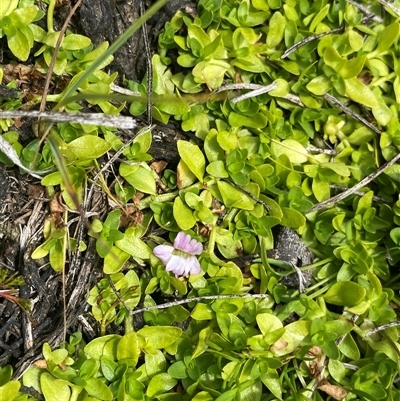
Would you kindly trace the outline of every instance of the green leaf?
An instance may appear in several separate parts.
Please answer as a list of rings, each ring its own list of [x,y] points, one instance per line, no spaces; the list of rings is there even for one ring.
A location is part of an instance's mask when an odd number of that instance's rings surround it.
[[[289,83],[286,80],[279,78],[272,83],[275,84],[276,84],[276,88],[268,92],[270,96],[279,97],[284,97],[289,93],[290,89]]]
[[[152,378],[149,383],[146,391],[146,395],[151,398],[161,394],[166,393],[177,385],[178,381],[167,373],[160,373]]]
[[[179,196],[175,198],[173,206],[173,211],[174,217],[179,227],[184,231],[188,230],[196,224],[196,220],[193,216],[193,210],[188,207],[182,200]]]
[[[114,245],[109,251],[104,258],[104,265],[103,270],[105,274],[111,274],[116,273],[120,271],[130,257],[129,253],[125,252],[118,247]]]
[[[131,229],[128,229],[122,239],[115,242],[116,246],[133,257],[145,260],[149,259],[152,252],[150,247],[143,241],[139,238],[135,236]]]
[[[361,55],[363,56],[360,56],[345,62],[339,69],[339,75],[343,77],[345,79],[356,77],[360,74],[364,66],[365,60],[366,62],[367,56],[365,55]]]
[[[384,174],[388,176],[392,179],[398,182],[400,182],[400,166],[399,164],[395,164],[391,166],[390,166],[384,170]]]
[[[30,24],[35,18],[38,12],[38,8],[34,6],[30,6],[28,7],[24,7],[14,10],[10,16],[15,27],[20,29]]]
[[[212,42],[204,47],[204,58],[208,58],[210,56],[220,47],[221,41],[221,35],[218,35]],[[216,57],[214,58],[219,58],[217,57]]]
[[[260,376],[261,381],[263,382],[266,387],[270,390],[272,394],[280,400],[282,400],[282,388],[279,376],[276,370],[274,369],[270,369],[270,367],[266,373]]]
[[[214,316],[215,318],[215,314],[210,305],[208,305],[201,303],[197,303],[195,307],[191,313],[191,317],[196,320],[211,320]]]
[[[378,101],[378,107],[372,109],[373,116],[374,116],[379,125],[383,126],[387,126],[390,122],[392,118],[392,114],[388,106],[386,105],[379,92],[379,90],[375,89],[374,92]]]
[[[347,281],[343,282],[339,282],[332,285],[324,296],[325,301],[328,303],[340,306],[345,306],[350,307],[354,306],[358,304],[365,298],[366,294],[366,290],[358,284],[353,282]]]
[[[90,45],[91,44],[91,40],[87,37],[82,35],[76,34],[71,34],[67,36],[63,40],[62,44],[62,48],[66,50],[76,50],[83,49]]]
[[[108,357],[103,356],[100,358],[100,362],[101,370],[105,378],[110,381],[114,381],[115,379],[115,372],[118,366],[118,364]]]
[[[394,227],[390,232],[390,237],[397,246],[400,246],[400,227]]]
[[[272,15],[269,21],[269,26],[266,43],[269,48],[274,48],[278,46],[281,42],[284,36],[286,25],[286,20],[284,16],[278,11]]]
[[[254,210],[254,205],[250,198],[243,192],[229,184],[223,181],[217,181],[217,185],[223,199],[224,204],[229,208],[233,207],[246,210]]]
[[[340,162],[334,162],[332,163],[322,163],[320,164],[320,168],[327,168],[333,171],[337,174],[341,176],[346,177],[350,176],[350,169],[344,163]]]
[[[95,376],[98,371],[99,371],[100,363],[95,359],[93,359],[89,358],[91,359],[86,359],[79,370],[79,376],[80,378],[85,380]]]
[[[177,58],[177,60],[178,64],[183,67],[186,68],[190,68],[195,66],[198,59],[198,58],[191,54],[186,53],[181,55]]]
[[[263,128],[266,126],[268,121],[265,115],[261,113],[258,113],[252,116],[247,116],[230,111],[228,119],[229,124],[233,127],[243,127],[241,126],[252,128]]]
[[[332,86],[330,79],[325,76],[320,76],[311,80],[306,86],[307,90],[314,94],[318,96],[322,96],[330,90]]]
[[[21,384],[17,381],[8,381],[10,382],[6,383],[0,387],[0,400],[2,400],[7,401],[5,400],[13,401],[16,396],[20,388]]]
[[[281,208],[283,215],[280,224],[287,227],[294,228],[294,229],[299,228],[305,225],[306,221],[305,217],[301,213],[294,209],[285,207]]]
[[[268,11],[271,9],[269,8],[275,8],[270,6],[270,2],[269,2],[266,0],[253,0],[252,3],[253,7],[259,10]],[[276,8],[279,8],[280,6],[279,4],[279,7]]]
[[[186,366],[184,362],[182,361],[177,361],[170,366],[168,370],[168,374],[172,377],[178,379],[185,379],[188,377],[187,372]]]
[[[200,182],[203,182],[203,179],[205,171],[205,158],[203,154],[198,146],[186,141],[178,140],[177,145],[179,154],[182,159],[191,172],[197,177]]]
[[[153,377],[157,374],[165,372],[167,366],[167,362],[163,352],[159,350],[158,350],[154,353],[149,353],[145,354],[145,360],[146,372],[149,377]]]
[[[329,46],[325,49],[324,53],[323,58],[325,64],[331,67],[337,72],[339,71],[341,67],[345,64],[345,59],[339,55],[338,51],[333,46]]]
[[[196,177],[191,171],[184,161],[180,160],[177,167],[177,186],[179,189],[186,188],[195,183],[197,178]]]
[[[146,326],[138,331],[137,334],[140,340],[147,344],[151,347],[158,349],[167,347],[175,342],[180,337],[182,333],[182,329],[177,327],[163,326]]]
[[[55,271],[58,272],[62,270],[65,266],[65,257],[62,242],[60,241],[56,241],[53,246],[49,251],[49,258],[50,264]]]
[[[16,57],[22,61],[26,61],[29,56],[31,47],[28,39],[22,30],[17,30],[15,34],[11,37],[7,37],[8,46],[11,51]]]
[[[310,332],[311,322],[309,321],[301,320],[289,324],[285,326],[285,330],[286,330],[281,339],[279,339],[272,347],[271,345],[271,350],[275,356],[280,356],[288,354],[292,352],[299,346],[301,342]]]
[[[300,143],[295,140],[290,139],[286,139],[281,142],[275,142],[277,141],[272,142],[271,147],[271,151],[272,155],[276,158],[283,154],[289,158],[292,163],[300,164],[305,163],[308,159],[308,152]]]
[[[370,129],[366,127],[362,126],[357,129],[351,133],[351,134],[348,138],[349,143],[353,145],[360,146],[364,143],[370,142],[375,136],[376,134]]]
[[[340,351],[341,352],[347,357],[352,360],[359,360],[360,358],[360,352],[358,346],[354,340],[353,336],[350,333],[345,336],[344,340],[338,347]]]
[[[211,129],[208,133],[206,139],[205,137],[204,146],[205,153],[210,163],[217,161],[221,161],[224,155],[224,152],[218,142],[218,131],[215,129]],[[400,85],[399,84],[399,89],[400,89]],[[400,90],[399,91],[400,94]]]
[[[96,338],[88,343],[84,348],[84,353],[93,358],[99,360],[103,356],[107,356],[113,360],[117,359],[116,353],[118,343],[122,337],[120,335],[112,334],[111,335],[107,335]],[[110,356],[106,351],[106,348],[110,349],[110,344],[112,349],[114,350]]]
[[[154,104],[159,110],[163,112],[174,116],[181,115],[185,114],[190,112],[190,106],[183,100],[179,97],[175,96],[167,102],[156,101]]]
[[[46,400],[47,401],[70,401],[71,391],[69,385],[68,387],[68,382],[64,380],[56,379],[50,374],[44,371],[40,377],[41,390]]]
[[[330,6],[330,4],[328,4],[323,8],[322,8],[314,18],[309,28],[310,32],[314,32],[317,27],[323,20],[328,14]]]
[[[124,363],[130,366],[135,367],[138,361],[140,353],[138,338],[136,332],[132,331],[125,334],[121,339],[118,344],[117,349],[117,358],[120,363]]]
[[[283,327],[281,320],[274,315],[267,313],[259,313],[261,314],[257,314],[256,319],[258,325],[261,331],[264,336],[270,333]]]
[[[319,177],[315,177],[313,180],[312,185],[312,192],[318,201],[319,202],[321,202],[330,198],[330,189],[329,182],[323,181],[321,181]]]
[[[373,108],[380,106],[378,102],[375,97],[375,96],[371,90],[358,79],[359,78],[353,77],[355,78],[346,79],[345,81],[346,93],[349,98],[354,101],[368,107]]]
[[[191,39],[195,39],[201,44],[203,48],[210,44],[211,40],[210,38],[204,30],[199,26],[194,24],[190,24],[188,27],[188,37]]]
[[[86,380],[86,383],[84,387],[90,396],[94,397],[97,399],[106,401],[110,401],[113,399],[113,395],[111,391],[108,387],[101,379],[95,378],[91,378]]]
[[[205,83],[208,87],[212,89],[216,89],[220,87],[223,81],[224,76],[226,71],[230,68],[230,64],[222,60],[218,60],[212,59],[213,60],[202,61],[196,64],[196,65],[192,71],[193,76],[196,83]]]
[[[376,51],[380,54],[388,50],[398,38],[400,31],[400,24],[397,22],[394,23],[386,27],[381,31],[379,33],[377,37],[377,41],[378,45]]]
[[[349,43],[352,49],[356,52],[358,52],[362,47],[364,42],[364,38],[360,33],[353,29],[351,29],[347,31],[347,32]]]
[[[155,195],[156,193],[156,181],[152,173],[149,169],[144,167],[140,165],[132,165],[121,163],[120,166],[119,171],[122,177],[124,177],[126,181],[136,189],[144,193]]]
[[[238,389],[236,388],[235,388],[225,391],[219,396],[214,400],[217,401],[228,401],[235,400],[238,393]]]
[[[6,16],[10,14],[18,7],[18,4],[19,0],[2,0],[2,7],[0,7],[0,20],[1,20]]]
[[[218,161],[213,161],[207,165],[206,172],[212,176],[219,178],[228,178],[229,176],[225,168],[225,166],[222,160],[216,160]]]
[[[342,362],[336,360],[330,359],[328,365],[328,369],[330,374],[334,379],[335,380],[340,383],[344,379],[346,374],[346,370]]]
[[[103,224],[106,229],[107,227],[110,231],[113,230],[118,230],[120,225],[120,222],[121,210],[117,209],[108,213],[107,217]]]
[[[7,365],[2,368],[0,368],[0,386],[2,386],[10,381],[12,376],[13,370],[11,366],[12,365]],[[0,399],[1,401],[1,397]]]
[[[77,159],[84,160],[93,160],[98,158],[105,154],[111,147],[109,143],[103,139],[93,135],[84,135],[74,140],[65,146],[68,151],[72,152]]]

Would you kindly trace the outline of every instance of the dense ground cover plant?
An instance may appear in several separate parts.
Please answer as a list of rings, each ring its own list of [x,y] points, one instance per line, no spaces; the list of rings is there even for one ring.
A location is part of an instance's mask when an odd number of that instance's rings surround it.
[[[399,45],[399,14],[374,1],[359,5],[344,1],[206,0],[199,2],[196,17],[178,11],[159,38],[159,53],[153,57],[153,117],[164,124],[172,117],[181,122],[182,130],[196,133],[192,141],[177,141],[180,161],[176,169],[159,170],[150,164],[151,129],[143,129],[131,142],[125,145],[112,128],[76,123],[58,123],[52,131],[68,171],[68,183],[60,170],[48,174],[41,180],[51,196],[60,186],[65,206],[76,210],[76,198],[81,203],[92,173],[100,171],[98,159],[108,152],[121,152],[122,161],[116,164],[120,178],[112,189],[100,178],[100,185],[115,205],[104,221],[91,219],[97,252],[104,260],[104,278],[92,289],[88,300],[103,335],[85,345],[79,332],[57,350],[43,346],[43,361],[27,371],[21,381],[49,400],[303,400],[308,399],[399,400],[398,377],[399,349],[397,323],[400,212],[398,164],[393,164],[369,179],[378,168],[398,157]],[[23,52],[11,44],[24,35],[44,45],[35,54],[44,69],[48,69],[56,36],[49,15],[46,33],[34,23],[43,16],[33,1],[8,1],[2,30],[14,55],[23,61],[33,44]],[[104,43],[94,50],[86,38],[67,32],[53,73],[78,77],[109,47]],[[278,226],[295,229],[316,257],[312,266],[295,266],[267,257],[274,244],[274,233]],[[68,237],[66,229],[49,220],[44,227],[45,242],[31,255],[36,258],[48,257],[54,270],[65,269],[66,248],[77,249],[77,241]],[[76,88],[82,96],[111,115],[124,110],[108,101],[115,75],[108,75],[101,69],[111,61],[109,57]],[[7,123],[2,122],[3,138],[11,144],[25,166],[35,170],[54,168],[56,157],[47,143],[42,149],[37,139],[24,148]],[[168,269],[168,261],[155,248],[162,246],[178,257],[198,256],[201,273]],[[1,394],[16,400],[36,399],[19,392],[20,384],[11,380],[10,367],[1,370]],[[298,274],[313,269],[312,285],[290,287],[281,283],[283,275]],[[138,217],[128,227],[123,221],[123,211],[134,204]],[[147,78],[140,82],[127,82],[131,90],[147,94]],[[331,196],[363,182],[358,191],[331,202]],[[193,253],[178,245],[183,235],[198,245]],[[111,323],[125,325],[125,335],[106,333]],[[130,102],[130,112],[136,116],[146,109],[142,102]],[[135,330],[134,316],[142,312],[145,326]],[[157,305],[160,295],[176,299],[171,304]],[[164,230],[162,236],[150,232],[152,223]],[[69,111],[79,109],[79,102],[65,102]],[[11,98],[0,106],[7,109],[18,103]],[[49,96],[48,101],[66,100],[61,94]],[[249,265],[242,264],[239,257],[251,255]]]

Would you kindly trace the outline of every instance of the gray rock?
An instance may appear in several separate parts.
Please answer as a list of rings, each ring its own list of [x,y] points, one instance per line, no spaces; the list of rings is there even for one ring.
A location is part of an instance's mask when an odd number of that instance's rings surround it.
[[[292,229],[287,227],[279,226],[274,231],[274,249],[267,252],[267,256],[271,258],[289,263],[298,268],[304,266],[306,266],[313,263],[314,256],[301,240],[298,234]],[[306,288],[311,285],[312,279],[313,269],[298,273],[300,272],[295,272],[282,278],[279,282],[289,287],[302,288],[300,287]],[[303,278],[301,284],[300,279],[300,273]]]

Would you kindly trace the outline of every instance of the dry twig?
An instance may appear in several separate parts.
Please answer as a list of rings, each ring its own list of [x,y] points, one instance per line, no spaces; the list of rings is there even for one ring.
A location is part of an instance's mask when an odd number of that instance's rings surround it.
[[[400,152],[388,162],[381,166],[377,170],[366,177],[357,184],[345,191],[327,200],[314,205],[314,207],[310,209],[308,213],[317,211],[322,209],[328,206],[335,204],[357,192],[360,189],[368,184],[376,178],[381,174],[389,167],[396,163],[396,161],[400,159]]]

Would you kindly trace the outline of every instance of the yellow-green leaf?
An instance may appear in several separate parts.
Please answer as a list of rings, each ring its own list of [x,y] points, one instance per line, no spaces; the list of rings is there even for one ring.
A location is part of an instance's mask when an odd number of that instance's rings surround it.
[[[66,145],[66,149],[74,154],[77,159],[84,160],[93,160],[98,158],[105,154],[111,147],[109,143],[103,139],[93,135],[84,135],[72,141]]]
[[[345,281],[343,282],[339,282],[332,285],[324,296],[325,301],[328,303],[340,306],[345,306],[350,307],[356,305],[363,300],[366,294],[366,290],[358,284],[350,281]]]
[[[197,177],[199,181],[203,181],[205,170],[205,158],[203,154],[198,146],[186,141],[180,140],[177,143],[178,151],[180,156],[191,172]]]
[[[286,19],[281,13],[277,11],[272,16],[269,21],[269,28],[266,43],[269,48],[274,48],[279,45],[283,38],[286,26]]]
[[[197,220],[193,216],[193,212],[182,200],[179,196],[175,198],[173,209],[173,214],[176,221],[179,227],[184,231],[188,230],[194,226]]]
[[[135,367],[138,361],[140,353],[138,338],[136,332],[132,331],[125,334],[121,339],[118,344],[117,349],[117,359],[123,363],[125,363],[129,366]]]
[[[122,163],[120,166],[119,172],[123,178],[136,189],[144,193],[155,195],[156,193],[156,182],[154,177],[152,173],[149,169],[142,166],[136,165],[130,165]]]
[[[355,78],[346,79],[344,80],[346,89],[346,93],[349,98],[354,101],[368,107],[373,108],[380,106],[378,102],[375,97],[375,96],[371,90],[358,79],[359,78],[353,77]]]
[[[308,153],[306,149],[298,142],[292,139],[288,139],[281,142],[275,142],[277,141],[272,142],[271,147],[271,151],[274,157],[278,158],[282,154],[286,155],[290,160],[293,163],[299,164],[304,163],[308,160]]]

